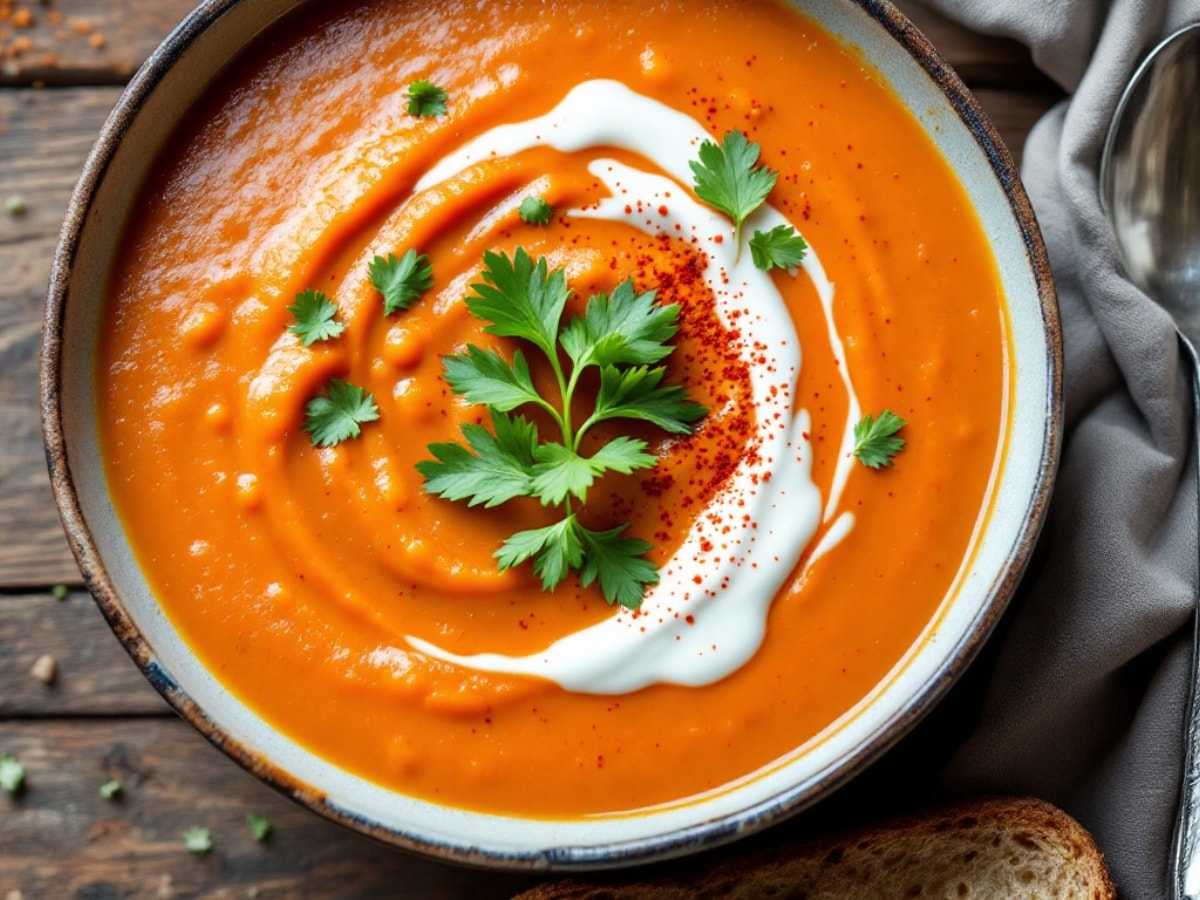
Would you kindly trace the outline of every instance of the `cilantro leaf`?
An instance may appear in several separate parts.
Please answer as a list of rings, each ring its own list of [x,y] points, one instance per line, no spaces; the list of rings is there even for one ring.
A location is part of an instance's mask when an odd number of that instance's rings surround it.
[[[210,829],[200,826],[191,826],[184,832],[183,839],[185,848],[190,852],[196,854],[206,854],[212,850],[214,844]]]
[[[305,408],[306,418],[302,428],[309,432],[312,447],[330,447],[350,438],[357,438],[361,432],[361,425],[379,419],[379,410],[371,394],[356,386],[336,378],[331,380],[324,394],[309,400]]]
[[[448,97],[446,91],[426,80],[418,80],[409,85],[408,90],[409,100],[407,106],[408,113],[415,116],[438,116],[443,115],[447,112],[446,101]]]
[[[808,245],[804,238],[791,225],[779,225],[767,232],[756,231],[749,243],[754,265],[763,270],[774,268],[790,269],[798,265],[805,257]]]
[[[508,363],[494,350],[483,350],[474,345],[468,345],[467,353],[443,357],[444,379],[455,394],[463,394],[472,403],[486,404],[503,412],[510,411],[526,403],[542,404],[542,398],[533,383],[528,364],[520,350],[514,351],[512,364]]]
[[[260,842],[265,840],[269,837],[273,830],[272,824],[268,818],[260,814],[253,812],[249,812],[246,817],[246,821],[252,835],[255,840]]]
[[[16,795],[22,790],[25,781],[26,771],[23,765],[16,757],[9,753],[1,753],[0,758],[0,789],[11,795]]]
[[[318,341],[324,341],[338,336],[344,331],[345,325],[336,319],[339,309],[324,293],[318,290],[308,290],[296,295],[294,304],[287,307],[297,321],[288,327],[288,331],[300,337],[304,346],[309,346]]]
[[[530,493],[538,434],[536,426],[519,416],[512,417],[494,411],[492,417],[494,433],[480,425],[466,424],[461,429],[470,448],[451,442],[430,444],[428,448],[436,459],[419,461],[415,466],[425,480],[424,491],[452,501],[466,500],[470,506],[481,505],[491,507]]]
[[[694,188],[698,198],[731,217],[735,223],[735,243],[740,251],[741,227],[746,218],[764,202],[777,181],[777,173],[757,163],[761,149],[757,143],[749,141],[740,131],[732,130],[725,134],[721,145],[705,140],[699,148],[699,160],[689,161],[694,177]]]
[[[658,583],[659,578],[657,568],[643,556],[653,548],[645,541],[621,536],[628,526],[622,525],[606,531],[596,532],[580,527],[579,537],[584,549],[583,565],[579,571],[581,584],[586,587],[598,579],[602,593],[609,604],[617,603],[631,609],[639,609],[646,587]]]
[[[544,198],[530,195],[525,197],[520,204],[518,212],[522,220],[527,224],[544,225],[550,223],[553,213],[553,208]]]
[[[855,445],[853,449],[854,456],[865,466],[875,469],[892,465],[892,457],[902,449],[905,444],[905,439],[893,436],[906,425],[906,421],[885,408],[876,419],[867,413],[854,429]]]
[[[534,558],[534,573],[542,578],[543,590],[552,590],[565,579],[569,571],[580,566],[583,556],[583,547],[579,537],[580,529],[574,516],[570,515],[562,520],[549,526],[518,532],[506,539],[495,554],[500,569],[504,570]]]
[[[376,255],[368,265],[370,281],[383,297],[385,305],[385,316],[409,308],[433,285],[432,268],[426,255],[417,253],[415,249],[410,248],[399,258],[389,253],[386,258]]]
[[[560,335],[561,345],[576,366],[596,365],[601,367],[622,364],[653,364],[667,357],[674,349],[667,342],[677,333],[679,309],[678,304],[664,305],[657,304],[655,290],[637,294],[632,281],[627,279],[608,295],[598,294],[589,299],[583,315],[574,317]]]
[[[618,418],[629,418],[647,421],[670,433],[688,433],[692,424],[707,412],[704,407],[687,399],[686,391],[680,386],[659,386],[666,372],[664,367],[650,368],[644,366],[622,369],[608,365],[601,370],[601,382],[591,423]]]
[[[550,273],[544,256],[535,264],[523,248],[517,248],[511,261],[506,254],[484,251],[483,282],[470,285],[476,294],[466,298],[467,308],[473,315],[490,323],[484,330],[494,335],[528,340],[549,356],[555,354],[556,335],[564,307],[571,294],[561,268]]]

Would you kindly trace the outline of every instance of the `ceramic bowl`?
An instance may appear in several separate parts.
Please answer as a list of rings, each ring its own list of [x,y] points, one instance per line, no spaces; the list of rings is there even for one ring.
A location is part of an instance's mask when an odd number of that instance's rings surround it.
[[[1024,570],[1045,513],[1059,447],[1061,354],[1057,313],[1048,265],[1034,217],[1008,152],[961,81],[919,33],[889,4],[880,0],[805,0],[802,9],[872,62],[931,136],[963,182],[993,246],[1012,320],[1013,415],[996,488],[996,506],[967,577],[911,651],[867,699],[826,731],[804,754],[734,789],[681,807],[585,821],[524,820],[447,808],[393,793],[335,767],[280,734],[230,694],[193,656],[149,591],[111,503],[97,440],[95,362],[105,279],[150,163],[212,78],[263,28],[297,4],[297,0],[209,0],[176,29],[136,75],[105,125],[74,193],[55,258],[45,317],[42,396],[46,446],[57,503],[86,582],[115,633],[147,677],[177,711],[219,748],[259,777],[323,816],[388,842],[447,860],[508,868],[583,868],[662,858],[716,845],[778,821],[836,789],[878,757],[931,708],[970,662],[997,621]]]

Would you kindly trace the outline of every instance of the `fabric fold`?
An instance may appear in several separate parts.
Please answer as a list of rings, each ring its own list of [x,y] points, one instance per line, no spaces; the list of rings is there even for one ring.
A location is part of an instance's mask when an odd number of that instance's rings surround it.
[[[1190,373],[1170,316],[1123,275],[1098,195],[1098,167],[1106,131],[1122,91],[1142,59],[1165,34],[1200,16],[1197,3],[1078,0],[1036,5],[1019,0],[930,0],[930,5],[972,29],[1015,38],[1028,45],[1036,63],[1071,94],[1034,127],[1025,146],[1022,175],[1046,241],[1063,318],[1065,415],[1065,447],[1037,559],[994,642],[970,680],[981,685],[977,724],[949,761],[938,786],[949,793],[1032,793],[1063,807],[1092,831],[1106,857],[1121,897],[1166,897],[1171,840],[1182,775],[1184,712],[1192,663],[1192,624],[1197,592],[1197,492]]]

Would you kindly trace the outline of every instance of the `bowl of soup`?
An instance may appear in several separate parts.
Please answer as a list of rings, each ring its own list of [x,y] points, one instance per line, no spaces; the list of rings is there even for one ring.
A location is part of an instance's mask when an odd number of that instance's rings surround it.
[[[55,260],[45,318],[42,396],[48,459],[65,527],[90,591],[130,655],[178,712],[239,763],[319,814],[402,847],[459,862],[513,868],[579,868],[663,858],[730,840],[800,811],[856,775],[921,719],[974,657],[1015,590],[1044,516],[1059,446],[1061,353],[1054,295],[1037,227],[1007,151],[955,74],[892,6],[860,0],[623,3],[490,4],[218,0],[200,5],[139,71],[106,124],[75,192]]]

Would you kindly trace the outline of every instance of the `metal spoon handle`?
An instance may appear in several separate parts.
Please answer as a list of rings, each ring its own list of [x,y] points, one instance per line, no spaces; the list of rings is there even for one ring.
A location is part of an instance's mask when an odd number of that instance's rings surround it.
[[[1197,612],[1193,614],[1193,657],[1185,712],[1183,780],[1175,829],[1172,865],[1172,896],[1178,900],[1200,900],[1200,683],[1200,595],[1196,598]],[[1194,436],[1196,445],[1193,449],[1198,469],[1198,484],[1200,484],[1200,356],[1190,339],[1180,331],[1179,340],[1191,362]]]

